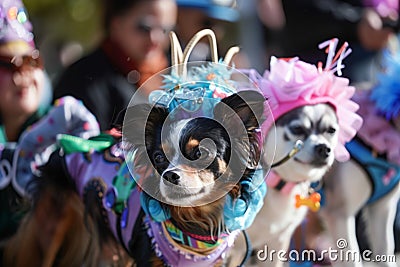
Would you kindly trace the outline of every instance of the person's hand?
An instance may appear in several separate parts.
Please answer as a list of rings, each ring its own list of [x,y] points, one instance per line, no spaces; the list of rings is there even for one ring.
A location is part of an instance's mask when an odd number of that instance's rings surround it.
[[[377,51],[386,47],[391,36],[395,34],[394,30],[388,27],[384,27],[382,19],[377,12],[372,9],[366,9],[363,14],[362,18],[357,26],[357,32],[360,43],[365,49],[373,51]]]

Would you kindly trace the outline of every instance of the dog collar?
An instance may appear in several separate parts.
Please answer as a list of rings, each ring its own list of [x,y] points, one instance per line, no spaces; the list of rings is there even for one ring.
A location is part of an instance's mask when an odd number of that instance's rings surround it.
[[[220,237],[216,236],[206,236],[189,233],[187,233],[181,230],[170,220],[166,220],[166,221],[162,223],[167,233],[173,240],[179,244],[191,247],[197,249],[213,248],[219,245],[223,242],[222,237],[226,236],[226,234],[222,234]]]
[[[287,195],[292,191],[293,187],[300,183],[290,182],[286,181],[281,178],[276,172],[272,171],[270,171],[270,172],[266,177],[266,183],[269,187],[274,189],[282,193],[283,194]]]
[[[162,223],[154,221],[149,216],[145,216],[145,224],[148,230],[148,234],[151,239],[152,245],[157,257],[161,258],[167,266],[182,267],[194,266],[202,267],[215,266],[223,263],[227,251],[233,244],[235,239],[239,232],[240,231],[234,231],[223,237],[218,239],[218,244],[210,248],[212,252],[205,254],[197,253],[184,248],[184,247],[173,238],[174,233],[167,230],[167,223]],[[177,240],[181,239],[178,236]]]
[[[307,206],[310,210],[315,212],[319,210],[320,206],[321,197],[319,193],[310,185],[308,196],[303,196],[299,194],[295,194],[295,207],[298,208],[302,206]],[[266,176],[266,182],[268,186],[280,192],[285,195],[288,195],[296,185],[300,184],[300,182],[290,182],[283,180],[276,172],[272,171]]]

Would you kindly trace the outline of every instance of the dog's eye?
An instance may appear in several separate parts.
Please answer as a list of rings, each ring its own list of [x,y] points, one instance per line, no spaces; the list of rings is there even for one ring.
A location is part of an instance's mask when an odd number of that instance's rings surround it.
[[[208,157],[209,153],[208,150],[203,148],[204,149],[197,148],[194,153],[194,159],[196,160],[201,158],[205,158]]]
[[[327,129],[327,133],[330,134],[334,134],[336,131],[336,129],[332,127],[330,127]]]
[[[307,132],[306,131],[303,127],[296,125],[294,126],[290,126],[289,128],[292,133],[292,134],[297,135],[303,135]]]
[[[198,147],[194,153],[194,159],[199,159],[201,157],[202,153]]]
[[[166,161],[164,154],[159,151],[158,151],[154,153],[153,156],[154,162],[157,164],[161,164],[165,162],[165,159]]]

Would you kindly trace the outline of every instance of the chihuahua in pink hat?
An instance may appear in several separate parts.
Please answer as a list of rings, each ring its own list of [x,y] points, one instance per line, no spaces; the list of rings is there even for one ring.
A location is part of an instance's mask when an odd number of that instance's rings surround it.
[[[328,55],[326,66],[309,64],[297,58],[278,58],[272,57],[270,67],[262,77],[254,71],[247,71],[269,102],[271,115],[263,125],[263,129],[266,134],[265,138],[262,164],[266,172],[266,180],[268,191],[265,197],[263,206],[252,225],[247,230],[253,249],[251,262],[259,266],[282,266],[289,261],[288,250],[291,238],[295,230],[305,218],[308,211],[316,212],[320,209],[321,195],[317,192],[320,186],[319,182],[331,167],[335,160],[344,161],[349,160],[349,154],[344,145],[348,141],[352,139],[362,124],[362,118],[355,113],[359,106],[351,100],[356,88],[349,86],[349,79],[338,77],[335,73],[341,74],[342,60],[351,52],[346,42],[336,54],[337,39],[333,39],[321,44],[321,48],[326,48]],[[237,245],[238,250],[232,253],[230,266],[237,266],[243,256],[239,251],[240,244]]]

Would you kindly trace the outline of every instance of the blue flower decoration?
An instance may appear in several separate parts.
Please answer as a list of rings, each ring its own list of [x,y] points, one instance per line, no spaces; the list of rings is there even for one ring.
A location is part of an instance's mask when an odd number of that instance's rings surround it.
[[[263,205],[263,201],[267,191],[266,183],[262,180],[261,184],[256,182],[264,178],[262,170],[257,170],[254,174],[250,180],[242,181],[242,191],[244,190],[246,192],[242,192],[242,196],[238,199],[234,199],[228,194],[224,208],[224,219],[227,229],[231,231],[236,230],[243,230],[248,228],[253,222],[256,216],[260,210]],[[256,184],[259,185],[257,188],[253,188]]]
[[[140,199],[141,205],[145,213],[151,217],[154,221],[161,222],[168,220],[170,218],[170,214],[169,210],[165,209],[161,205],[158,201],[154,199],[144,192],[142,192],[140,196]]]
[[[156,90],[151,92],[149,96],[149,102],[155,104],[163,106],[169,109],[170,112],[174,111],[179,107],[187,112],[196,112],[201,110],[203,114],[210,116],[216,103],[218,103],[220,99],[224,98],[236,92],[236,90],[230,78],[232,71],[227,65],[221,63],[217,64],[208,62],[206,65],[191,67],[185,77],[174,74],[168,75],[164,75],[162,90]],[[213,101],[205,101],[205,99],[213,99]]]

